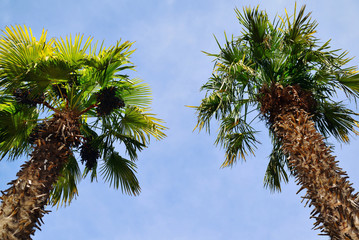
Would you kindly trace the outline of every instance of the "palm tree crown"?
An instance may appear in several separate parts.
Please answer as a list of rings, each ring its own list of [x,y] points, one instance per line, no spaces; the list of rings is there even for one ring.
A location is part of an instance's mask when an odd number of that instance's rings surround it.
[[[220,125],[216,142],[226,150],[226,159],[222,166],[232,166],[238,158],[244,159],[248,153],[253,153],[259,142],[256,137],[257,132],[251,125],[256,117],[260,117],[268,123],[273,145],[273,150],[269,157],[269,162],[264,182],[272,190],[281,190],[280,184],[281,180],[288,181],[288,175],[286,171],[288,162],[281,149],[281,143],[273,133],[271,126],[275,115],[281,110],[282,106],[273,95],[276,91],[274,86],[285,88],[291,86],[294,91],[301,92],[299,104],[311,114],[318,131],[325,137],[333,136],[340,141],[348,143],[350,134],[355,130],[354,111],[346,107],[343,102],[334,99],[338,91],[343,90],[347,97],[355,100],[359,97],[355,67],[345,67],[350,59],[346,57],[347,53],[339,50],[331,50],[329,45],[330,41],[320,44],[319,40],[314,35],[317,23],[310,18],[310,14],[304,15],[305,5],[300,11],[291,16],[280,17],[272,22],[268,18],[267,13],[256,8],[244,8],[243,13],[236,9],[238,20],[243,27],[242,35],[236,38],[227,39],[223,47],[217,42],[220,49],[220,54],[205,53],[215,58],[215,64],[212,77],[202,87],[207,93],[200,106],[196,107],[198,115],[198,129],[205,127],[208,131],[210,125],[210,121],[213,117],[219,121]]]
[[[75,137],[64,139],[71,142],[68,155],[68,159],[51,193],[51,204],[70,203],[77,193],[76,183],[83,177],[89,175],[92,181],[97,178],[98,173],[115,188],[121,188],[124,193],[136,195],[141,191],[136,175],[136,165],[137,153],[147,146],[151,136],[161,140],[164,136],[165,127],[161,125],[162,121],[149,112],[151,100],[149,86],[138,79],[131,79],[126,73],[135,68],[130,61],[130,56],[135,51],[130,49],[133,43],[129,42],[119,42],[114,46],[106,48],[103,44],[94,43],[92,38],[84,39],[83,35],[69,36],[65,38],[47,38],[46,31],[43,31],[38,41],[33,35],[30,28],[19,26],[5,27],[0,40],[0,146],[1,158],[16,159],[23,155],[27,155],[42,144],[39,139],[50,138],[46,125],[55,118],[74,118]],[[117,150],[118,143],[123,145],[129,158],[122,157]],[[85,167],[82,175],[77,160],[81,160]],[[53,129],[56,135],[62,129]],[[61,141],[55,136],[52,141]]]

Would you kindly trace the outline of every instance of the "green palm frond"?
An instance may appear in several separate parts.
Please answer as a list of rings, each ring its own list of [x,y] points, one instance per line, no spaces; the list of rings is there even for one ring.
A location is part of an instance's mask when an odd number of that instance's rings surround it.
[[[117,189],[121,187],[122,192],[126,193],[130,195],[135,195],[135,196],[139,194],[141,190],[137,179],[135,175],[136,171],[136,165],[135,163],[124,158],[120,156],[118,152],[113,151],[105,157],[103,165],[101,167],[100,171],[105,181],[110,183],[110,185]]]
[[[239,22],[244,26],[243,33],[244,36],[248,36],[248,40],[251,40],[253,44],[262,44],[265,40],[266,34],[267,36],[268,25],[269,23],[267,14],[263,11],[259,11],[258,7],[254,9],[249,8],[247,7],[248,8],[243,8],[243,13],[241,12],[237,9],[235,9]]]
[[[284,30],[285,34],[284,40],[289,42],[289,45],[303,44],[307,44],[308,40],[308,39],[313,37],[312,35],[316,32],[315,28],[316,28],[318,24],[317,25],[316,21],[312,21],[310,17],[311,13],[304,15],[305,10],[305,6],[303,6],[298,13],[297,15],[296,12],[296,7],[295,7],[293,16],[290,17],[286,10],[286,15],[285,20],[282,19],[283,23],[287,25],[286,29]]]
[[[355,120],[352,116],[359,115],[351,110],[346,108],[342,102],[324,102],[319,104],[317,112],[314,114],[313,119],[319,132],[325,137],[329,137],[331,135],[335,137],[339,141],[347,143],[349,142],[349,135],[353,132]]]
[[[269,189],[273,192],[278,191],[276,192],[281,192],[281,182],[288,183],[289,179],[290,171],[288,167],[288,162],[283,152],[282,153],[280,142],[275,137],[272,132],[271,134],[273,147],[273,149],[269,157],[269,162],[265,173],[264,180],[264,187]],[[289,172],[289,176],[287,172],[287,170]]]
[[[128,75],[122,73],[122,71],[135,68],[129,60],[129,56],[135,51],[130,49],[133,43],[127,41],[122,43],[118,40],[117,45],[106,49],[102,44],[100,48],[97,53],[96,47],[91,50],[91,54],[86,61],[87,65],[92,68],[92,72],[93,76],[100,85],[101,87],[108,86],[108,84],[113,85],[113,78],[124,81],[128,81]]]
[[[50,204],[54,206],[57,205],[56,207],[69,205],[74,198],[78,195],[77,185],[81,178],[81,172],[77,162],[74,156],[70,156],[69,160],[63,168],[61,176],[55,184],[51,193],[50,200]]]
[[[122,91],[121,96],[124,101],[129,105],[136,106],[144,108],[146,108],[151,104],[152,100],[151,96],[150,98],[151,91],[150,87],[140,79],[131,79],[131,81],[129,82],[122,82],[117,85]]]
[[[14,160],[19,157],[25,154],[28,154],[31,149],[28,139],[30,133],[33,127],[35,127],[37,122],[38,114],[35,108],[30,108],[9,102],[0,105],[0,151],[2,154],[0,160],[6,157],[10,160]]]
[[[115,125],[117,130],[124,135],[131,136],[136,140],[144,144],[148,143],[151,136],[155,137],[157,139],[162,139],[167,135],[163,134],[166,127],[160,124],[163,121],[153,116],[155,115],[148,113],[148,110],[130,106],[126,108],[124,114],[120,116],[119,122]]]
[[[355,68],[348,68],[346,72],[348,72],[346,74],[338,75],[337,74],[338,80],[338,87],[342,88],[342,89],[349,98],[353,98],[355,101],[358,97],[359,99],[359,75]]]
[[[116,143],[114,142],[118,142],[125,145],[126,152],[129,156],[131,160],[137,160],[137,151],[141,151],[146,147],[145,143],[140,141],[136,140],[134,136],[130,135],[123,131],[120,124],[114,124],[119,122],[122,120],[116,115],[112,115],[102,119],[102,133],[96,137],[92,136],[98,147],[100,148],[104,155],[106,155],[108,150],[113,149],[110,147]]]
[[[97,173],[98,163],[96,163],[94,167],[92,169],[88,169],[86,166],[85,168],[82,175],[82,179],[83,178],[85,179],[90,173],[90,178],[91,182],[97,181],[97,175],[98,177]]]
[[[198,122],[196,128],[198,127],[200,131],[203,128],[205,128],[207,132],[210,132],[210,121],[214,115],[216,119],[217,118],[218,118],[220,114],[219,109],[221,102],[221,100],[220,95],[215,92],[209,96],[205,97],[202,101],[200,106],[198,107],[193,107],[197,110],[198,116]]]
[[[234,117],[227,117],[221,121],[221,123],[215,143],[218,144],[225,149],[226,158],[221,167],[233,166],[236,162],[238,158],[245,160],[246,156],[249,154],[254,154],[254,150],[258,147],[255,146],[259,143],[255,136],[256,131],[248,124],[243,119]]]

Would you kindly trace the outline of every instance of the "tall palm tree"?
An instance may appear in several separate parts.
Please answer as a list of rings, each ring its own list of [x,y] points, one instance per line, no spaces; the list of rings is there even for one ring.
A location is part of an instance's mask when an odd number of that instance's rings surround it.
[[[271,22],[265,11],[261,11],[257,8],[244,8],[242,12],[236,9],[238,19],[243,28],[240,37],[227,39],[223,47],[217,42],[221,52],[217,54],[206,53],[216,59],[212,76],[201,88],[207,92],[200,105],[196,107],[198,116],[198,128],[209,130],[211,118],[215,118],[220,123],[216,143],[225,149],[225,160],[222,166],[232,166],[238,158],[244,159],[247,154],[254,152],[258,143],[256,131],[252,125],[254,119],[259,118],[268,126],[273,145],[265,178],[265,185],[274,190],[280,190],[280,180],[288,181],[288,175],[292,174],[300,186],[300,190],[306,190],[305,198],[313,208],[312,217],[316,219],[315,228],[334,239],[359,239],[359,206],[357,198],[345,172],[338,167],[335,157],[331,155],[332,149],[326,145],[326,138],[331,135],[343,142],[348,142],[350,134],[354,132],[356,114],[346,107],[344,103],[333,98],[339,91],[343,91],[348,98],[356,100],[359,96],[358,79],[354,67],[345,67],[350,59],[346,57],[346,53],[339,50],[331,50],[329,46],[330,41],[321,44],[314,35],[317,23],[310,18],[310,14],[305,14],[305,6],[298,12],[294,11],[294,16],[286,15]]]
[[[80,178],[90,176],[92,181],[99,175],[116,188],[121,187],[122,191],[131,195],[137,195],[141,190],[135,175],[137,152],[148,146],[150,135],[160,140],[165,136],[162,121],[149,112],[151,100],[149,87],[137,79],[130,79],[127,73],[134,68],[129,59],[134,50],[130,49],[132,42],[119,42],[114,46],[108,48],[93,42],[92,38],[84,39],[82,35],[56,39],[48,39],[44,30],[38,41],[33,35],[30,28],[19,26],[5,27],[0,40],[0,143],[1,157],[13,160],[23,156],[29,155],[31,159],[22,165],[16,180],[10,182],[10,188],[2,192],[0,212],[0,238],[8,240],[17,239],[31,239],[30,235],[34,234],[36,228],[40,228],[47,204],[68,204],[77,194],[76,185]],[[116,149],[117,144],[123,144],[129,159],[123,158]],[[85,165],[82,175],[78,163],[79,159]]]

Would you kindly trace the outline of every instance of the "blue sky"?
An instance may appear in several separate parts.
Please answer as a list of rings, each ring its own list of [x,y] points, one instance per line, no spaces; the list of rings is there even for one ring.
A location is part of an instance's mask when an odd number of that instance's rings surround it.
[[[310,208],[304,206],[296,192],[299,188],[291,177],[289,184],[284,185],[282,193],[272,193],[263,187],[263,178],[271,145],[263,123],[256,123],[255,127],[260,131],[261,144],[255,155],[231,168],[219,169],[225,153],[213,145],[216,131],[215,125],[211,135],[192,131],[196,123],[194,111],[184,105],[198,105],[203,94],[198,89],[209,78],[213,65],[212,60],[200,51],[218,52],[213,33],[223,42],[223,33],[239,35],[241,29],[234,12],[234,7],[253,6],[260,4],[260,8],[266,10],[272,18],[278,13],[282,15],[286,7],[292,13],[295,1],[275,0],[259,1],[169,0],[146,1],[142,0],[62,1],[42,1],[0,0],[0,29],[12,24],[27,24],[37,36],[44,27],[51,38],[71,34],[82,33],[111,45],[120,39],[134,41],[135,52],[132,59],[137,68],[131,77],[138,77],[150,84],[153,92],[153,112],[166,121],[168,137],[162,141],[152,141],[149,148],[140,153],[138,163],[138,176],[142,189],[140,196],[131,197],[111,188],[99,178],[97,182],[91,183],[86,179],[79,184],[79,196],[69,207],[56,209],[44,218],[43,231],[36,231],[35,240],[77,240],[81,239],[94,240],[110,239],[119,240],[210,240],[267,239],[271,240],[328,239],[319,236],[317,231],[311,230],[314,221],[309,218]],[[359,47],[359,31],[357,25],[359,2],[352,0],[339,1],[331,0],[297,1],[298,7],[307,3],[307,9],[319,23],[317,37],[325,41],[332,37],[332,47],[347,49],[354,58],[351,65],[358,65]],[[359,182],[357,155],[358,137],[354,137],[350,145],[341,145],[331,139],[342,168],[347,171],[357,190]],[[6,183],[13,179],[24,159],[14,162],[0,161],[0,189],[5,189]]]

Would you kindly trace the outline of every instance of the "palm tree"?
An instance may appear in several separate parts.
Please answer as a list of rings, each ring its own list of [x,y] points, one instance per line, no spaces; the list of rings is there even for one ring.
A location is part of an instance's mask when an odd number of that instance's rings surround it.
[[[10,182],[10,188],[2,192],[0,212],[0,238],[8,240],[17,239],[30,239],[36,228],[40,228],[47,204],[69,204],[77,194],[77,184],[80,178],[88,176],[93,180],[99,175],[117,189],[121,187],[122,191],[131,195],[139,194],[140,188],[136,175],[136,166],[137,152],[148,146],[150,135],[160,140],[165,136],[162,121],[149,112],[151,100],[149,86],[136,79],[130,79],[126,73],[134,67],[129,59],[134,50],[130,49],[132,42],[119,42],[114,46],[106,48],[103,43],[99,46],[90,38],[84,39],[82,35],[47,39],[45,30],[37,41],[30,28],[19,26],[5,27],[0,40],[0,144],[1,158],[16,159],[22,156],[30,155],[30,160],[22,165],[16,180]],[[116,149],[117,143],[123,144],[129,159],[123,158]],[[78,162],[79,158],[85,166],[82,175]]]
[[[346,107],[344,103],[333,98],[339,91],[343,91],[348,98],[356,100],[359,96],[358,79],[354,67],[345,67],[350,59],[346,57],[346,53],[339,50],[330,50],[329,41],[321,45],[314,35],[317,23],[310,18],[310,13],[305,16],[305,6],[298,12],[294,11],[294,16],[286,16],[270,22],[266,13],[255,8],[244,8],[242,12],[236,9],[238,19],[243,28],[241,37],[227,39],[223,47],[217,42],[221,52],[217,54],[205,53],[215,58],[214,70],[212,76],[202,87],[206,94],[197,110],[198,128],[209,130],[211,118],[215,119],[220,123],[216,143],[225,149],[225,160],[222,167],[232,166],[238,158],[244,159],[249,153],[253,153],[257,146],[256,130],[252,125],[254,119],[258,118],[264,121],[268,127],[273,145],[273,150],[269,158],[269,162],[264,180],[267,187],[280,191],[280,181],[288,181],[288,174],[293,175],[300,186],[300,190],[307,190],[304,197],[313,208],[312,215],[315,220],[315,228],[334,239],[359,239],[359,207],[357,198],[345,172],[338,167],[335,157],[331,155],[332,149],[326,145],[326,137],[333,136],[343,142],[348,142],[350,134],[355,132],[355,113]]]

